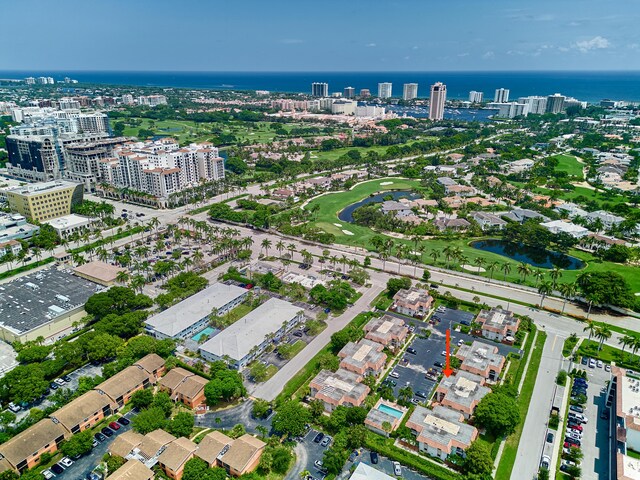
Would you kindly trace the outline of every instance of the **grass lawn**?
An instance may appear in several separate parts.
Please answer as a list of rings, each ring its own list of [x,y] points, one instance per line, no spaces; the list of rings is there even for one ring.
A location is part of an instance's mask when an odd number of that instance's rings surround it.
[[[564,357],[569,357],[575,346],[578,342],[579,338],[578,337],[572,338],[574,337],[569,337],[564,341],[563,346],[563,348],[562,353]]]
[[[596,190],[580,186],[576,186],[574,190],[571,191],[555,190],[539,187],[534,189],[535,193],[550,195],[554,192],[558,194],[558,198],[562,199],[568,202],[573,202],[578,196],[583,196],[591,200],[595,200],[599,205],[602,208],[603,203],[608,203],[613,205],[628,202],[625,196],[610,192],[596,191]]]
[[[496,480],[508,480],[510,479],[523,429],[526,416],[531,399],[541,359],[546,336],[546,332],[539,332],[526,374],[522,389],[518,398],[518,403],[521,419],[516,431],[507,438],[495,477]]]
[[[265,382],[271,378],[278,370],[278,369],[275,365],[269,364],[267,367],[267,375],[263,382]]]
[[[293,345],[291,358],[295,357],[297,354],[305,348],[307,344],[303,341],[301,340],[297,340]]]
[[[581,180],[583,179],[583,169],[584,165],[579,162],[574,156],[566,155],[556,155],[555,157],[559,162],[558,166],[554,169],[557,171],[566,172],[569,176],[574,176]]]
[[[251,306],[243,303],[237,306],[224,316],[224,317],[230,321],[229,325],[230,324],[234,323],[238,320],[246,315],[251,312],[254,308]]]

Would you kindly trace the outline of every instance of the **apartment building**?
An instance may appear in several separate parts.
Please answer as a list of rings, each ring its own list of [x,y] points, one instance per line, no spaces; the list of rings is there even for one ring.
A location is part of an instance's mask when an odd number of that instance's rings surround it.
[[[100,171],[99,162],[106,159],[113,158],[115,148],[125,143],[129,140],[124,137],[115,137],[102,139],[90,142],[78,142],[68,145],[65,149],[65,178],[83,184],[86,192],[94,191],[97,184],[100,180]]]
[[[95,390],[91,390],[72,401],[52,414],[51,418],[63,425],[72,435],[81,432],[94,426],[102,420],[112,414],[112,400],[105,394]]]
[[[415,287],[408,289],[401,289],[394,295],[393,300],[392,309],[399,313],[413,317],[423,317],[427,314],[433,303],[433,297],[429,295],[428,291]]]
[[[475,321],[481,325],[482,334],[485,338],[499,342],[506,342],[513,343],[515,336],[520,324],[520,319],[511,312],[500,308],[492,308],[494,309],[480,311]]]
[[[7,201],[11,210],[33,220],[40,222],[70,214],[72,206],[82,202],[83,198],[83,190],[82,185],[64,180],[58,180],[42,183],[30,184],[18,187],[9,188],[5,190]]]
[[[497,381],[505,365],[505,357],[499,354],[496,346],[489,345],[475,340],[471,345],[462,345],[456,353],[456,357],[461,360],[460,370],[466,371],[473,374],[478,375],[490,381]]]
[[[193,409],[204,403],[205,399],[204,389],[208,381],[204,378],[188,371],[180,367],[171,370],[163,377],[159,380],[158,384],[159,390],[167,392],[173,401],[178,401]]]
[[[310,383],[310,395],[323,403],[324,410],[329,413],[333,411],[336,407],[341,405],[348,406],[361,406],[364,402],[367,396],[370,391],[369,387],[361,383],[362,376],[347,370],[341,368],[334,372],[327,370],[321,370]]]
[[[364,326],[365,338],[383,345],[393,350],[397,349],[403,345],[408,335],[409,330],[403,320],[387,315],[380,317],[374,317]]]
[[[35,466],[39,463],[41,456],[46,453],[52,454],[58,451],[60,444],[72,435],[60,424],[55,422],[49,418],[45,418],[12,438],[0,446],[0,470],[13,470],[20,473]]]
[[[224,161],[219,155],[218,150],[209,143],[192,144],[181,148],[174,139],[162,139],[156,141],[132,142],[114,148],[113,157],[99,160],[99,173],[98,180],[119,188],[129,188],[161,198],[166,198],[172,194],[208,181],[220,180],[224,178]]]
[[[158,457],[158,465],[168,477],[174,480],[181,480],[184,470],[185,464],[195,456],[195,452],[199,446],[185,437],[181,437],[168,444],[167,446]]]
[[[465,419],[469,419],[473,414],[478,404],[482,398],[492,391],[485,384],[485,378],[462,370],[457,372],[455,376],[444,377],[437,388],[434,397],[434,402],[438,403],[444,406],[461,413]]]
[[[387,356],[382,351],[384,347],[383,345],[367,339],[362,339],[356,343],[350,341],[342,348],[338,354],[340,360],[340,368],[347,370],[362,376],[370,375],[377,376],[383,371],[386,364]]]
[[[141,461],[134,459],[130,459],[125,464],[108,476],[109,480],[153,480],[155,476],[154,472],[143,464]]]

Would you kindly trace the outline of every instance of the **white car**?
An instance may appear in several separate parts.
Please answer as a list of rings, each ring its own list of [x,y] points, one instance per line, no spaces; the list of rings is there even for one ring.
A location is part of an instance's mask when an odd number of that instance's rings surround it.
[[[589,362],[589,368],[594,368],[596,367],[596,363],[594,359],[590,359]]]
[[[15,404],[12,402],[8,404],[9,411],[10,410],[15,413],[19,412],[21,409],[21,407],[20,406]]]
[[[400,476],[402,475],[402,471],[400,463],[396,461],[393,462],[394,473],[396,476]]]
[[[65,457],[62,458],[59,463],[68,468],[69,467],[74,463],[70,458],[65,456]]]
[[[463,345],[464,344],[464,340],[462,339],[460,339],[457,344],[459,347]]]
[[[41,472],[45,479],[48,480],[52,479],[54,476],[54,474],[48,469],[46,469]]]
[[[603,366],[603,362],[601,360],[597,360],[597,366],[598,368],[602,368]]]
[[[63,379],[59,378],[58,378],[54,380],[54,384],[55,383],[60,386],[64,386],[66,383]]]
[[[575,419],[580,422],[584,424],[588,423],[588,419],[585,415],[578,413],[571,412],[569,415],[569,418],[571,418]]]
[[[319,460],[316,460],[314,463],[315,467],[320,470],[324,469],[323,468],[323,462]]]
[[[543,455],[541,459],[541,461],[540,466],[546,469],[548,469],[550,465],[551,461],[550,457],[546,455]]]
[[[399,378],[399,374],[397,372],[393,371],[389,373],[389,376],[393,378]]]

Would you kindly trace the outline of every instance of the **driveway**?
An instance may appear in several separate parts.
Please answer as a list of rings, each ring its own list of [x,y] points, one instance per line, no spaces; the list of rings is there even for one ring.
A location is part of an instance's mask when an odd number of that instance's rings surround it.
[[[313,477],[318,478],[323,478],[324,474],[319,471],[315,465],[315,461],[322,461],[324,453],[328,447],[323,447],[318,443],[314,443],[313,440],[319,431],[311,428],[308,433],[303,437],[301,441],[297,443],[295,448],[296,454],[296,463],[286,476],[285,480],[300,480],[300,473],[306,470],[310,472]]]
[[[248,400],[237,406],[226,409],[195,416],[195,426],[219,429],[230,429],[238,424],[242,424],[249,433],[260,433],[255,429],[261,425],[271,431],[271,421],[272,413],[268,418],[262,419],[253,418],[252,414],[253,400]]]
[[[377,464],[373,465],[370,459],[370,451],[363,448],[361,454],[356,459],[354,463],[347,462],[343,471],[339,477],[341,480],[349,477],[349,472],[352,465],[356,466],[360,463],[366,464],[395,478],[392,460],[379,454],[379,460]],[[402,479],[407,480],[431,480],[431,479],[403,465],[402,468]]]

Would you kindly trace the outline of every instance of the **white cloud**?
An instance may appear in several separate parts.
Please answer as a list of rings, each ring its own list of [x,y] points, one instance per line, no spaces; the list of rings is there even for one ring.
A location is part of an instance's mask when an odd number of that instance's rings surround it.
[[[486,51],[482,56],[483,59],[491,59],[495,57],[495,55],[493,51]]]
[[[377,46],[376,43],[371,43],[364,45],[369,48],[372,48]]]
[[[301,39],[295,39],[291,38],[289,39],[284,39],[280,40],[280,43],[285,44],[291,44],[289,45],[297,44],[301,44],[305,42]]]
[[[601,36],[597,36],[591,39],[579,41],[574,44],[573,47],[584,53],[594,50],[601,49],[608,49],[611,45],[609,40]]]

